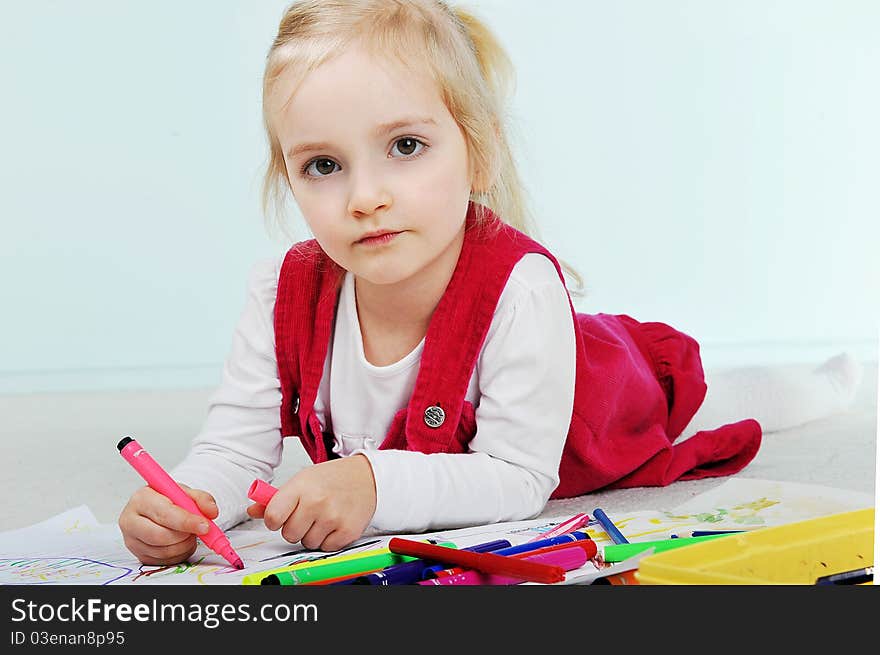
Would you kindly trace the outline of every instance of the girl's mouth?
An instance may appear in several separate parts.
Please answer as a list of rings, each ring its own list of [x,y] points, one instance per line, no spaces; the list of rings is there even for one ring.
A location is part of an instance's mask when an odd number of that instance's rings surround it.
[[[372,246],[384,245],[391,242],[401,232],[386,232],[373,236],[368,236],[363,238],[356,242],[357,245]]]

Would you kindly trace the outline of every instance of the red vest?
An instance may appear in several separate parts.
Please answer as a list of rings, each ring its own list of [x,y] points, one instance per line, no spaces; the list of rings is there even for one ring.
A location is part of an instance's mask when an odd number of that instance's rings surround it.
[[[761,444],[761,427],[751,418],[697,434],[678,444],[673,445],[702,402],[706,392],[697,341],[663,323],[640,323],[625,315],[576,314],[572,305],[576,348],[576,378],[572,418],[559,469],[560,481],[551,498],[576,496],[605,487],[664,486],[674,481],[735,474],[751,461]],[[464,242],[455,271],[429,323],[415,387],[408,405],[397,412],[380,448],[429,452],[464,453],[476,432],[475,409],[464,397],[500,296],[516,263],[527,253],[541,253],[553,262],[564,285],[564,278],[558,262],[544,247],[490,214],[491,220],[479,226],[469,205]],[[282,436],[298,435],[311,459],[317,463],[332,457],[333,434],[325,432],[313,409],[332,332],[342,271],[313,240],[296,244],[287,252],[279,277],[274,320],[277,360],[282,393],[281,416]]]

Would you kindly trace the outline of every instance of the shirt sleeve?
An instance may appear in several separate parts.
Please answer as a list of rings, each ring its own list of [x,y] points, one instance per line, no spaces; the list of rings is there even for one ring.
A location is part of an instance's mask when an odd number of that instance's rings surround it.
[[[220,385],[210,399],[207,416],[202,428],[193,440],[191,449],[183,461],[170,472],[174,479],[193,488],[202,489],[212,494],[219,507],[217,526],[224,530],[246,519],[246,509],[250,502],[246,497],[247,489],[256,477],[269,481],[281,460],[282,445],[280,419],[281,392],[274,347],[273,314],[280,260],[272,259],[258,262],[252,269],[249,278],[245,305],[233,335],[230,351],[225,361]]]
[[[470,452],[462,454],[431,454],[394,450],[358,450],[369,458],[377,485],[377,508],[370,526],[380,531],[415,532],[467,525],[528,519],[540,513],[558,483],[558,469],[573,412],[575,355],[574,325],[569,297],[551,261],[537,254],[523,257],[513,271],[500,300],[478,361],[479,403],[476,412],[477,433],[470,443]]]

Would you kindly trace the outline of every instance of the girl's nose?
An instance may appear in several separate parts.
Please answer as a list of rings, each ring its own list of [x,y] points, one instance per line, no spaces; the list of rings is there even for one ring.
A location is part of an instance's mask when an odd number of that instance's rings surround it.
[[[348,210],[351,215],[357,217],[369,216],[381,209],[388,209],[392,203],[392,195],[380,177],[367,173],[363,173],[354,178],[348,205]]]

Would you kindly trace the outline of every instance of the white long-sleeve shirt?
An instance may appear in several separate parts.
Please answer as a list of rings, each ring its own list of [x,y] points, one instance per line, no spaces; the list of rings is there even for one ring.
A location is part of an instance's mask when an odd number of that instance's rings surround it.
[[[530,518],[540,513],[558,482],[558,468],[572,413],[575,369],[574,328],[567,294],[552,263],[541,254],[527,254],[516,264],[500,298],[465,397],[474,405],[477,430],[466,454],[432,454],[395,450],[378,450],[395,413],[407,405],[417,377],[424,340],[399,361],[387,366],[375,366],[366,361],[357,314],[353,276],[345,274],[333,333],[314,407],[321,425],[336,436],[333,450],[341,456],[363,453],[371,463],[376,485],[377,505],[369,527],[385,532],[414,533],[428,530]],[[245,306],[236,328],[219,387],[211,398],[207,418],[187,457],[171,473],[178,481],[213,493],[220,510],[218,524],[223,530],[246,519],[247,489],[255,477],[270,481],[281,460],[280,384],[275,356],[273,317],[281,259],[259,262],[251,272]]]

